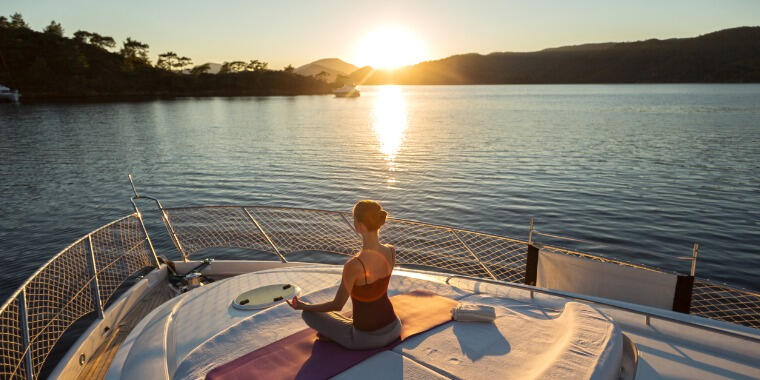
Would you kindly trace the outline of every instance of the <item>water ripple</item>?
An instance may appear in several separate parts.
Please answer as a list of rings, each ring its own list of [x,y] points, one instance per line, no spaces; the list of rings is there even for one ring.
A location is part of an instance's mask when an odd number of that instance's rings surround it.
[[[141,191],[160,198],[169,206],[208,204],[261,204],[348,210],[358,198],[380,199],[394,216],[526,238],[530,215],[535,217],[538,230],[591,242],[543,241],[686,273],[689,264],[674,258],[690,254],[693,241],[701,244],[698,274],[760,290],[760,156],[760,85],[628,85],[614,86],[468,86],[364,87],[359,99],[337,99],[326,96],[186,99],[132,103],[0,106],[0,233],[3,294],[10,291],[53,254],[86,232],[130,211],[127,173],[134,173]],[[145,212],[159,249],[171,250],[157,215]]]

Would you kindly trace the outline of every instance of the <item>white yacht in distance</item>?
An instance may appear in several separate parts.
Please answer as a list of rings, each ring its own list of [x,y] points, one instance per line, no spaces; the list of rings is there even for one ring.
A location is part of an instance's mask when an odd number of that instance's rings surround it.
[[[348,212],[264,206],[203,206],[166,208],[157,200],[134,192],[132,200],[135,212],[91,232],[57,254],[14,293],[0,310],[0,377],[7,379],[218,379],[251,378],[266,372],[269,379],[288,372],[298,378],[373,379],[413,378],[418,379],[675,379],[760,379],[760,293],[695,278],[696,248],[691,274],[681,275],[534,242],[533,238],[541,233],[532,229],[527,241],[457,228],[390,218],[380,232],[381,241],[395,245],[397,265],[387,290],[391,298],[423,290],[455,303],[493,306],[497,317],[492,323],[447,321],[384,349],[371,352],[344,352],[320,358],[315,342],[305,350],[285,344],[307,328],[299,313],[282,301],[296,294],[313,303],[332,299],[341,281],[342,263],[361,248]],[[155,204],[179,259],[171,262],[155,249],[137,206]],[[250,252],[247,260],[210,260],[231,250]],[[279,359],[262,362],[267,368],[251,367],[260,353]],[[288,355],[299,350],[313,356],[289,359]],[[336,352],[330,341],[320,348]]]
[[[16,103],[19,102],[21,94],[17,90],[11,91],[11,89],[2,85],[0,85],[0,100],[4,100]]]
[[[356,97],[360,96],[360,93],[358,89],[353,85],[346,84],[340,88],[333,91],[336,97]]]

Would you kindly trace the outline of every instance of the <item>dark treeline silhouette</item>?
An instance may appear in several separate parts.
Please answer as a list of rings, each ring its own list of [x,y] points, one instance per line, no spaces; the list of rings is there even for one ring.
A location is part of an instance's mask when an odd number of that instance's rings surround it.
[[[673,83],[696,82],[760,82],[760,27],[740,27],[716,32],[693,38],[638,41],[640,42],[592,44],[549,49],[527,53],[494,53],[486,55],[474,54],[457,55],[440,60],[425,62],[395,70],[373,70],[367,66],[350,74],[355,83],[374,84],[499,84],[584,83]]]
[[[149,45],[128,37],[116,52],[117,45],[113,38],[82,30],[73,33],[73,38],[65,38],[63,26],[53,20],[42,32],[32,31],[19,14],[15,14],[9,18],[0,16],[0,83],[21,91],[25,99],[60,99],[134,97],[281,95],[314,94],[328,93],[336,86],[313,78],[296,75],[290,70],[277,71],[268,69],[266,62],[255,60],[247,62],[238,61],[227,63],[225,71],[218,75],[208,74],[209,65],[193,67],[191,59],[170,51],[160,55],[154,67],[148,57]]]

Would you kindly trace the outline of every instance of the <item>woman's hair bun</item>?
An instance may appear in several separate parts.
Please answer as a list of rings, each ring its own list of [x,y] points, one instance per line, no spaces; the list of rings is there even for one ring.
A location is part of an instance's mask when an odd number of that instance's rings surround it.
[[[354,206],[353,211],[354,218],[366,226],[369,231],[374,231],[380,228],[384,224],[388,214],[378,202],[370,200],[361,200]]]
[[[388,214],[384,209],[380,209],[378,213],[378,220],[380,224],[381,225],[385,223]]]

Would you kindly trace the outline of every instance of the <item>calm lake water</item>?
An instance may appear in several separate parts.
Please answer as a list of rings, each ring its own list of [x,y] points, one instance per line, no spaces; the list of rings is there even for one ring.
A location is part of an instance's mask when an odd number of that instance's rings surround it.
[[[530,217],[535,216],[537,230],[587,241],[538,240],[685,273],[691,264],[675,257],[690,255],[693,242],[701,243],[697,275],[760,290],[760,85],[548,85],[544,86],[396,86],[363,87],[360,99],[337,99],[330,96],[239,98],[207,98],[96,104],[44,104],[0,105],[0,294],[3,298],[44,262],[79,236],[131,211],[128,173],[134,173],[140,192],[160,198],[167,206],[210,204],[258,204],[348,210],[358,198],[379,199],[393,216],[450,225],[526,239]],[[166,235],[157,218],[150,223],[153,235]],[[163,253],[175,254],[166,240],[155,236]]]

